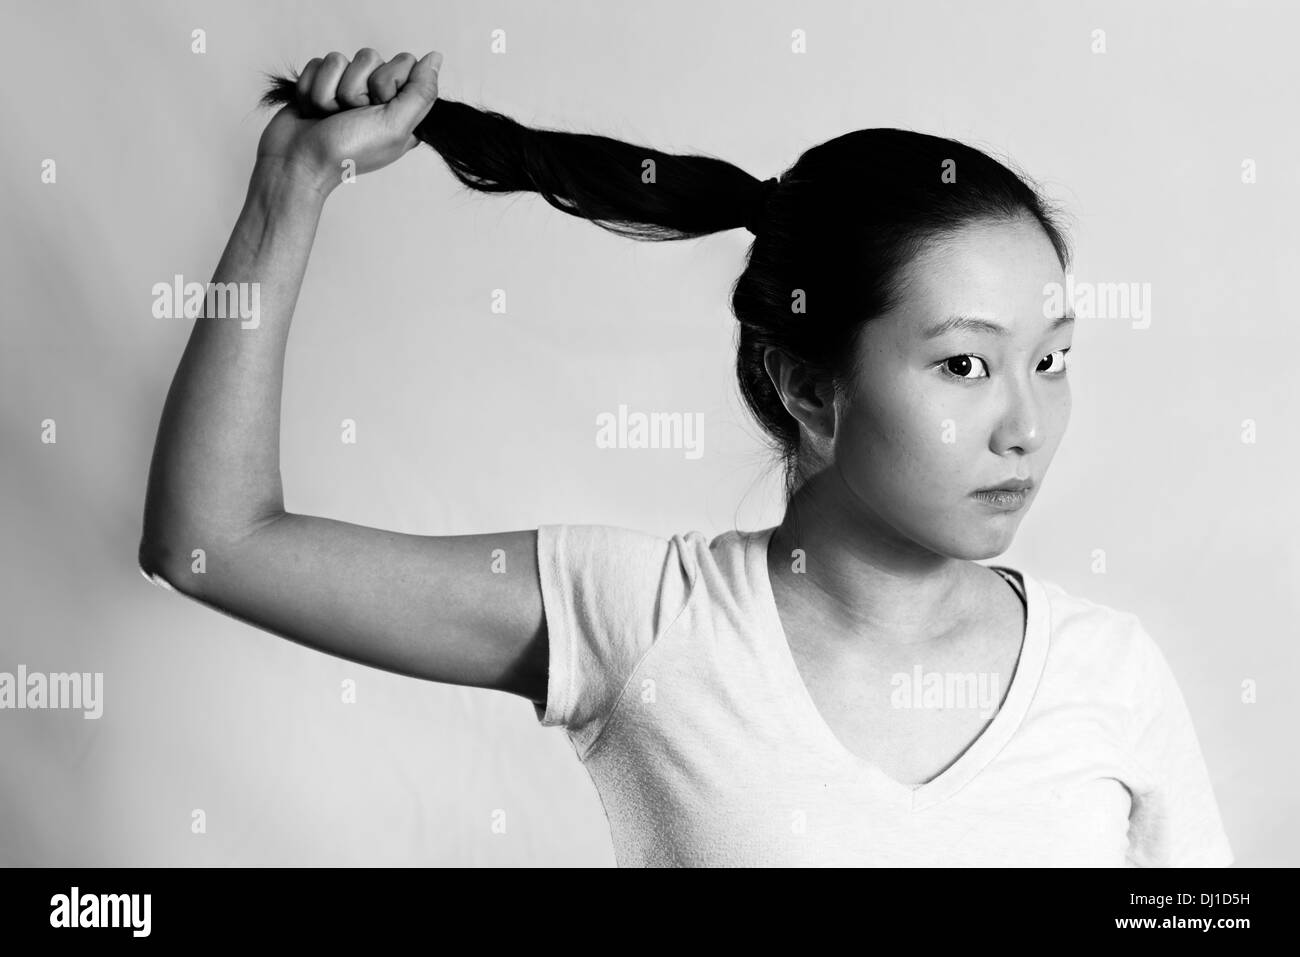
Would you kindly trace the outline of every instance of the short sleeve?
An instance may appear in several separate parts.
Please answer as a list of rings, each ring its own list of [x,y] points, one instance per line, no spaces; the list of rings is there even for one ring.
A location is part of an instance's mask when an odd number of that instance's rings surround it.
[[[1132,787],[1127,865],[1138,867],[1217,867],[1231,865],[1233,857],[1189,710],[1164,655],[1135,616],[1131,616],[1135,640],[1136,679],[1130,698],[1129,742],[1136,772]]]
[[[548,635],[548,682],[545,706],[533,705],[541,725],[564,727],[581,759],[598,736],[639,663],[663,631],[677,618],[689,599],[694,575],[689,536],[664,537],[608,525],[539,525],[537,541],[538,572]]]

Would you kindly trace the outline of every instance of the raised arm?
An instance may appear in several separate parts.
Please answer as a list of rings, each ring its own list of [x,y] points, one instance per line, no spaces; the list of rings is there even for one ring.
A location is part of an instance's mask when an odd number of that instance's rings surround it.
[[[412,131],[436,100],[439,54],[419,60],[405,53],[386,63],[374,50],[362,49],[351,62],[336,52],[309,62],[298,79],[300,102],[283,107],[263,132],[244,204],[211,283],[257,283],[254,319],[220,318],[207,310],[197,319],[166,398],[150,469],[139,553],[140,569],[153,580],[272,633],[350,660],[440,682],[504,690],[543,703],[546,695],[547,647],[536,560],[536,530],[444,537],[414,536],[284,511],[279,462],[279,428],[284,358],[292,315],[325,202],[339,181],[343,160],[352,160],[359,175],[391,163],[417,144]]]

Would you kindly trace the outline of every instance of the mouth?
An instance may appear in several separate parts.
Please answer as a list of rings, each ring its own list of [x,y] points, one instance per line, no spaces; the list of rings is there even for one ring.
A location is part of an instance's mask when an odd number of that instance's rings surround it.
[[[1020,509],[1027,501],[1035,483],[1028,479],[1015,479],[996,486],[978,490],[972,493],[972,497],[985,504],[998,510],[1013,511]]]

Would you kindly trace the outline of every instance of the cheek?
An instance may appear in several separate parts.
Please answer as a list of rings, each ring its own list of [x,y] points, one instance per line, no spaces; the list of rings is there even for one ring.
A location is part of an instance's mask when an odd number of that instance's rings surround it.
[[[853,411],[844,420],[843,440],[837,444],[836,456],[846,480],[863,498],[901,502],[909,500],[934,502],[953,486],[961,484],[963,455],[975,432],[962,424],[960,409],[937,401],[934,394],[898,382],[893,390],[863,396]]]

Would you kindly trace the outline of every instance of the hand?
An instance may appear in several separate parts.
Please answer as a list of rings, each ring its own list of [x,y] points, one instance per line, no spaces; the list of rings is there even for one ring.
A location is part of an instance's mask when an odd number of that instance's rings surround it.
[[[344,160],[352,160],[358,175],[389,165],[419,143],[412,132],[431,109],[438,95],[437,79],[443,56],[435,50],[418,61],[409,53],[401,53],[386,63],[374,49],[362,48],[350,62],[338,51],[309,61],[297,79],[298,102],[285,105],[271,120],[258,143],[257,162],[281,167],[307,179],[322,191],[332,190],[341,180]]]

